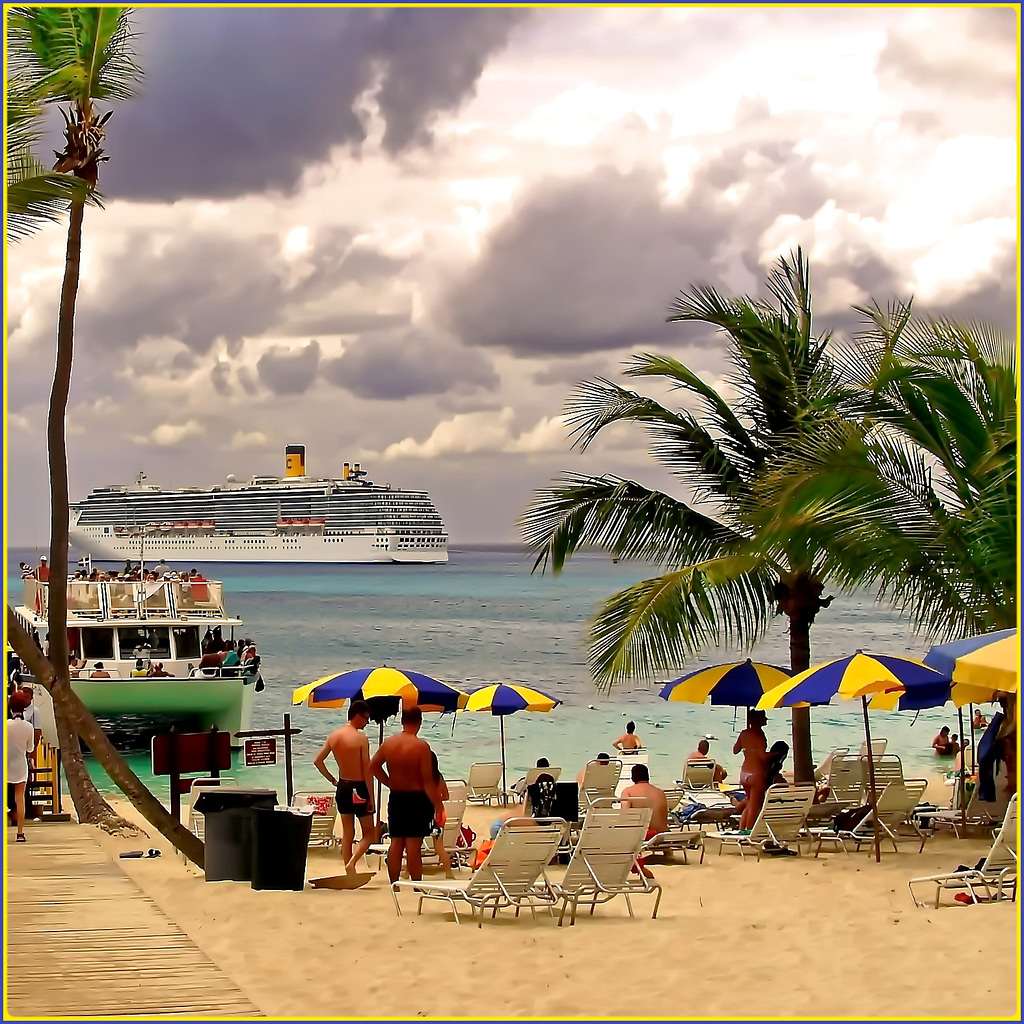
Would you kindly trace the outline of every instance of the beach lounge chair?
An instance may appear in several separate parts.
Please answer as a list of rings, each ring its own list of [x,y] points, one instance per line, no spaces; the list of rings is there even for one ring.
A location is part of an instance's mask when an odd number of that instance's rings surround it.
[[[1002,824],[984,861],[977,868],[911,879],[908,883],[909,890],[916,906],[926,906],[918,900],[914,885],[935,885],[935,908],[939,906],[941,895],[944,890],[967,892],[976,903],[985,900],[1016,899],[1017,877],[1017,797],[1015,793],[1009,800]]]
[[[898,755],[874,755],[874,773],[876,794],[880,794],[892,782],[904,783],[902,763]],[[861,770],[863,779],[859,801],[862,804],[869,802],[870,794],[869,769],[867,755],[861,755]]]
[[[645,839],[640,851],[642,855],[654,855],[681,852],[683,856],[684,864],[688,864],[688,852],[700,852],[699,863],[703,863],[705,848],[704,844],[705,832],[698,828],[684,828],[671,828],[666,832],[661,832],[648,839]]]
[[[837,756],[849,753],[849,747],[838,747],[833,749],[815,769],[814,777],[816,782],[822,782],[828,779],[833,759]]]
[[[490,804],[492,800],[497,800],[501,798],[501,787],[502,767],[501,762],[478,762],[471,765],[467,783],[467,797],[468,802]]]
[[[978,794],[978,786],[974,787],[968,800],[966,808],[962,814],[958,798],[959,786],[954,785],[949,807],[927,815],[931,827],[950,826],[958,839],[962,828],[966,829],[990,827],[999,824],[1005,816],[1008,798],[1005,792],[1004,780],[1000,779],[997,784],[997,794],[999,798],[995,802],[981,801]]]
[[[582,807],[588,808],[593,805],[594,801],[604,798],[614,798],[619,781],[622,766],[622,762],[616,759],[611,759],[605,765],[594,759],[587,763],[583,780],[580,786],[580,800]]]
[[[806,831],[806,818],[813,801],[815,790],[814,785],[792,786],[774,785],[768,788],[762,809],[748,834],[741,831],[707,831],[704,838],[719,841],[719,856],[727,844],[736,846],[743,857],[745,849],[756,849],[758,861],[767,848],[788,848],[791,844],[797,847],[797,853],[801,843],[812,841],[813,837]]]
[[[851,842],[859,853],[862,844],[872,845],[874,838],[874,820],[878,822],[880,838],[892,843],[894,850],[898,852],[898,843],[901,838],[910,838],[921,843],[918,852],[922,852],[928,837],[913,820],[913,813],[927,780],[917,780],[911,789],[900,779],[887,784],[878,796],[876,809],[869,812],[850,829],[836,829],[835,825],[811,832],[817,840],[816,857],[820,854],[823,842],[834,842],[849,854],[846,844]]]
[[[449,799],[456,802],[461,801],[465,806],[468,796],[468,785],[466,781],[462,779],[445,779],[449,794]]]
[[[692,791],[705,791],[713,789],[715,785],[715,773],[716,763],[712,758],[688,760],[684,765],[681,779],[677,780],[679,785],[685,790]]]
[[[562,881],[554,886],[555,894],[562,907],[558,922],[561,926],[567,909],[571,906],[570,925],[574,924],[578,905],[582,902],[590,902],[592,915],[597,904],[607,902],[620,895],[625,898],[629,915],[634,917],[630,895],[657,893],[651,918],[656,917],[662,893],[661,886],[641,873],[632,871],[643,845],[651,815],[650,807],[601,807],[589,809]]]
[[[861,801],[861,792],[863,785],[863,770],[860,756],[839,754],[833,757],[828,778],[829,793],[830,799],[845,805],[859,805]]]
[[[335,792],[312,792],[303,791],[294,793],[292,807],[314,811],[310,835],[309,846],[322,846],[331,847],[337,845],[341,840],[333,834],[337,820],[337,809]]]
[[[515,908],[517,917],[520,909],[527,906],[534,915],[536,906],[553,906],[556,901],[554,891],[545,875],[545,868],[555,855],[567,827],[562,819],[511,818],[503,824],[486,859],[469,880],[399,881],[392,883],[391,889],[397,913],[401,915],[399,892],[408,891],[418,896],[418,914],[422,912],[423,900],[434,899],[449,902],[458,923],[458,903],[466,904],[474,917],[479,912],[479,926],[488,908],[494,917],[500,909]]]
[[[884,755],[887,745],[887,739],[883,738],[878,738],[871,741],[872,756],[876,759]],[[867,741],[861,743],[859,756],[866,757],[867,753]]]

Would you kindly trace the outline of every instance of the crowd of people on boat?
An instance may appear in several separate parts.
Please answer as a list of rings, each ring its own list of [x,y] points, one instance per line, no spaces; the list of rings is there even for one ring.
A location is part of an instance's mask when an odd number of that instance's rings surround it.
[[[190,583],[204,583],[210,581],[196,568],[180,572],[173,569],[162,558],[154,565],[148,568],[141,562],[137,562],[127,559],[123,568],[119,571],[106,571],[93,567],[89,559],[81,559],[75,572],[68,577],[70,582],[157,582],[164,581]],[[35,568],[24,562],[19,563],[21,579],[34,579],[41,582],[49,582],[49,568],[46,556],[41,556]]]

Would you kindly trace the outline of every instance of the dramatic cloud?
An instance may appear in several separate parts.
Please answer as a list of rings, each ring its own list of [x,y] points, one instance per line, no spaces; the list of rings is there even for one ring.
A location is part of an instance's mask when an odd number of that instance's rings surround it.
[[[349,345],[339,358],[324,362],[321,372],[328,381],[364,398],[394,400],[417,395],[443,394],[455,390],[496,389],[499,379],[490,361],[480,353],[447,344],[427,334],[413,331],[396,336],[367,335]]]
[[[373,107],[384,120],[383,149],[391,154],[432,141],[431,125],[438,112],[455,110],[473,92],[487,57],[504,46],[511,29],[530,15],[526,11],[497,9],[319,8],[196,7],[137,10],[139,58],[146,72],[140,99],[120,105],[109,129],[110,149],[116,156],[104,173],[104,187],[114,196],[171,201],[185,196],[228,197],[269,189],[293,191],[307,167],[327,159],[333,146],[361,146],[371,129]]]
[[[308,344],[295,351],[276,346],[272,348],[261,357],[257,364],[257,370],[260,381],[276,395],[287,395],[302,394],[309,388],[316,376],[320,361],[321,345],[315,340],[311,340]]]

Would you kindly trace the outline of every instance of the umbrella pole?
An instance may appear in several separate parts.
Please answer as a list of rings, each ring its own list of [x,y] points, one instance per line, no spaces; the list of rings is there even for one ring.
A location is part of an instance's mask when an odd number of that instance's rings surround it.
[[[500,737],[502,772],[502,805],[507,806],[506,772],[505,759],[505,747],[504,728],[503,724],[505,716],[499,715]]]
[[[874,764],[869,721],[867,696],[862,696],[862,704],[866,741],[869,778],[869,800],[872,812],[873,838],[876,863],[880,862],[880,837],[877,816],[877,802]]]
[[[972,768],[972,776],[977,775],[977,770],[975,750],[975,731],[974,724],[975,712],[973,702],[968,707],[970,719],[970,737]]]
[[[961,811],[961,827],[966,829],[966,809],[967,801],[965,771],[965,759],[963,755],[963,741],[965,737],[962,706],[957,708],[960,731],[961,749],[959,753],[960,763],[960,767],[958,773],[958,786],[960,795]]]

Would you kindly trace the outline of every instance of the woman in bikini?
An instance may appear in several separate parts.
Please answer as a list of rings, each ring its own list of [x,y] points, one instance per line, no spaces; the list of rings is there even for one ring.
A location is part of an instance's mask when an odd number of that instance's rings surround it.
[[[431,834],[434,850],[444,869],[446,878],[454,878],[450,857],[444,849],[443,841],[444,815],[440,825],[434,824]],[[449,797],[449,791],[445,781],[439,770],[439,764],[436,754],[431,750],[431,762],[434,779],[439,788],[442,801],[447,801]]]
[[[740,829],[750,829],[756,820],[764,801],[766,786],[765,774],[768,744],[763,729],[767,719],[763,711],[752,709],[748,711],[747,726],[739,735],[733,749],[734,754],[743,753],[744,758],[739,777],[739,782],[746,795],[742,805]]]

